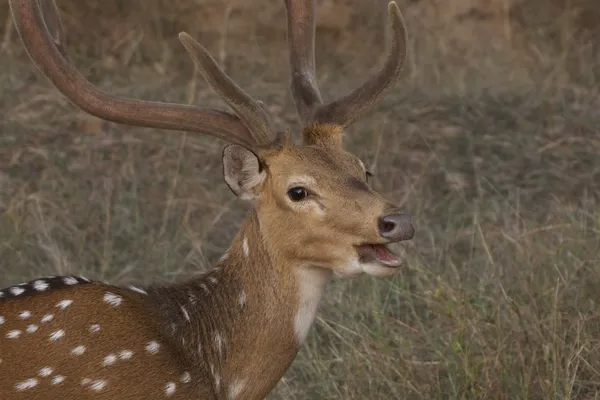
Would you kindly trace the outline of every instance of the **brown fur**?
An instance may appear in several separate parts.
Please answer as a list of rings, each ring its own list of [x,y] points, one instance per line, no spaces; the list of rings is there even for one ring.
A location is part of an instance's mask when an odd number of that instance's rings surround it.
[[[165,398],[165,385],[169,382],[177,383],[175,393],[169,398],[180,399],[198,398],[207,399],[225,398],[236,380],[244,383],[244,391],[238,398],[263,398],[276,383],[292,361],[298,349],[293,330],[293,309],[281,305],[296,303],[294,283],[273,268],[262,245],[253,211],[234,241],[227,258],[219,263],[218,268],[199,278],[173,286],[147,288],[147,296],[128,289],[97,283],[52,290],[27,296],[0,300],[0,314],[5,318],[0,330],[1,365],[0,391],[5,399],[110,399],[121,398],[152,399]],[[134,351],[130,361],[118,360],[108,367],[102,364],[105,357],[123,350]],[[80,383],[84,378],[107,381],[105,389],[96,393]],[[39,381],[34,390],[15,391],[15,384],[36,377]],[[121,304],[113,307],[102,300],[106,292],[122,297]],[[161,347],[155,355],[149,354],[144,347],[151,339],[159,342]],[[252,259],[245,261],[242,246],[243,237],[251,243]],[[86,345],[85,353],[75,357],[70,352],[79,345]],[[64,329],[64,336],[54,342],[48,337],[59,329]],[[39,377],[39,370],[45,367],[53,368],[49,377]],[[62,300],[73,300],[63,311],[55,305]],[[21,330],[21,337],[9,339],[6,335],[16,329]],[[52,380],[56,375],[66,377],[62,384],[52,385]],[[19,314],[25,310],[31,310],[32,316],[22,321]],[[185,372],[190,373],[191,381],[186,384],[179,382]],[[43,323],[39,320],[48,313],[54,313],[53,320]],[[26,329],[31,323],[40,326],[36,332],[27,333]],[[97,333],[91,333],[88,328],[95,323],[101,327]],[[268,290],[254,290],[264,285]],[[220,346],[214,340],[219,334]],[[246,294],[242,302],[241,291]]]

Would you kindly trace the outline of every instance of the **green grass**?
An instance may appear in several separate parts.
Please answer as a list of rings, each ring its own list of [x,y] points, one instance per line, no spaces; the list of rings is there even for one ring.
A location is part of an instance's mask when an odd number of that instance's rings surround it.
[[[435,42],[415,50],[413,69],[405,84],[399,84],[374,112],[350,129],[346,143],[376,172],[375,187],[411,213],[418,233],[406,249],[407,267],[394,279],[362,278],[331,283],[307,342],[270,399],[600,399],[600,208],[600,105],[597,86],[600,60],[582,46],[562,65],[566,52],[534,52],[540,59],[529,69],[501,75],[511,65],[470,58],[465,66],[444,64],[444,57],[434,58]],[[228,245],[246,212],[246,205],[233,197],[222,180],[220,158],[223,143],[204,137],[99,123],[76,112],[34,69],[16,42],[9,57],[0,58],[0,102],[5,114],[0,141],[0,276],[1,287],[42,275],[76,273],[117,283],[175,281],[210,267]],[[190,81],[189,69],[164,74],[140,64],[107,71],[85,58],[74,57],[85,74],[113,93],[156,100],[187,101],[192,86],[196,104],[221,105],[201,82]],[[284,69],[273,68],[285,62],[280,41],[268,51],[233,64],[231,72],[243,87],[272,106],[278,121],[296,124]],[[367,69],[337,69],[335,58],[322,56],[320,72],[323,93],[328,99],[352,87]]]

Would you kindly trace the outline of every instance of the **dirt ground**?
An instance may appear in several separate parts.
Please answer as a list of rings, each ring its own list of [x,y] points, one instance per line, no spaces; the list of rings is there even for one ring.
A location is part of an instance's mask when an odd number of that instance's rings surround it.
[[[410,212],[418,233],[407,250],[407,267],[394,279],[361,278],[334,282],[328,290],[309,340],[269,399],[600,399],[600,95],[600,49],[597,0],[407,0],[398,2],[410,32],[410,56],[404,78],[371,114],[350,128],[346,143],[375,173],[375,188]],[[86,116],[63,98],[37,71],[25,53],[10,20],[7,5],[0,5],[3,37],[0,49],[0,106],[4,113],[0,146],[0,288],[41,275],[74,273],[118,283],[175,281],[209,267],[227,247],[246,211],[246,205],[234,199],[222,178],[220,154],[224,143],[204,136],[121,126]],[[59,1],[72,56],[79,69],[94,83],[113,94],[155,100],[191,102],[222,107],[223,103],[195,76],[192,63],[175,36],[183,29],[202,42],[245,90],[265,102],[280,123],[298,127],[289,91],[283,2],[272,0],[128,0]],[[385,2],[364,0],[318,0],[317,76],[323,95],[329,100],[346,92],[379,67],[386,48]]]

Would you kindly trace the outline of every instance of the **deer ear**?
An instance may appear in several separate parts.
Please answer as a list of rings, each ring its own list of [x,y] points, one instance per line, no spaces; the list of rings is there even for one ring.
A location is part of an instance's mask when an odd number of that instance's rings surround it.
[[[225,180],[232,192],[242,200],[253,200],[258,194],[266,178],[266,174],[265,170],[261,168],[260,162],[256,154],[239,145],[228,145],[223,152],[223,171]]]

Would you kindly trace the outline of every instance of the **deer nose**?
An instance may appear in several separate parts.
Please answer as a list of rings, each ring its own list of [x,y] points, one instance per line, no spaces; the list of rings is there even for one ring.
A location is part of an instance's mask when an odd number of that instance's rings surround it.
[[[396,241],[409,240],[413,238],[414,232],[414,228],[411,221],[411,217],[404,213],[395,213],[381,217],[379,218],[379,232],[382,237]]]

